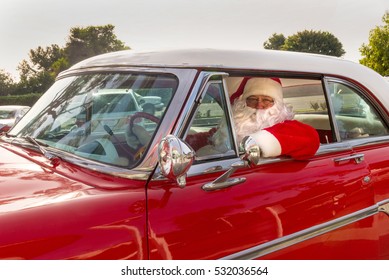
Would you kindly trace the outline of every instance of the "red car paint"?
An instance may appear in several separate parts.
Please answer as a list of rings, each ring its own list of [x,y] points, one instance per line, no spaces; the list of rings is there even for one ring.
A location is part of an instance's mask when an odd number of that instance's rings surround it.
[[[94,174],[70,164],[62,163],[55,169],[33,163],[32,159],[36,162],[46,160],[36,153],[30,153],[31,158],[24,158],[6,149],[1,148],[2,162],[0,171],[1,181],[0,211],[2,230],[0,234],[0,258],[5,259],[142,259],[147,258],[146,225],[146,214],[145,185],[139,181],[127,180]],[[105,187],[119,186],[114,192]],[[78,177],[78,181],[70,178]]]

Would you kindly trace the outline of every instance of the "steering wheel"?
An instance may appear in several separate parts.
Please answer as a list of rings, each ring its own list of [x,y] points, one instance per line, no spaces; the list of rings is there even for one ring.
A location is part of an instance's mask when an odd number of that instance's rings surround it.
[[[134,124],[136,124],[135,120],[140,118],[144,118],[156,123],[160,122],[159,121],[159,118],[151,114],[144,112],[138,112],[130,116],[128,120],[128,124],[125,135],[127,144],[131,147],[135,149],[134,158],[136,159],[140,158],[144,151],[151,137],[148,133],[143,127],[139,126],[142,130],[141,133],[143,137],[139,137],[141,136],[136,134],[133,131]],[[137,147],[133,147],[134,139],[133,137],[135,137],[138,143]],[[149,139],[144,139],[144,138],[148,138]],[[139,146],[140,143],[140,148]]]

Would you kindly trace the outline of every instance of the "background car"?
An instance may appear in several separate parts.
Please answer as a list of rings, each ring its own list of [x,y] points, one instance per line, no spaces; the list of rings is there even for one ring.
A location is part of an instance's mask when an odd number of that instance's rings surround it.
[[[30,108],[31,107],[27,106],[7,105],[5,106],[0,106],[0,132],[7,132]]]
[[[283,51],[207,50],[172,50],[149,52],[124,51],[98,56],[79,63],[59,75],[55,83],[8,133],[0,136],[0,259],[301,259],[389,259],[389,83],[377,73],[359,64],[332,57]],[[257,143],[249,137],[238,143],[230,98],[243,79],[252,77],[278,78],[282,86],[284,100],[293,108],[294,119],[313,127],[320,137],[320,148],[310,158],[298,159],[286,156],[262,157]],[[159,97],[164,105],[153,113],[131,105],[132,98],[127,92]],[[209,133],[217,129],[227,140],[202,153],[204,145],[211,145]]]

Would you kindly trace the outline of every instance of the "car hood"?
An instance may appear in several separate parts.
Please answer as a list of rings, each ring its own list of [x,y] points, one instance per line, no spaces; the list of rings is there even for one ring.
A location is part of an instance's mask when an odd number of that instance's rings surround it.
[[[0,146],[0,213],[19,210],[27,208],[41,206],[50,203],[77,198],[85,195],[86,191],[90,187],[81,183],[74,181],[41,166]]]
[[[0,119],[0,126],[5,125],[9,125],[7,126],[13,125],[13,124],[15,121],[15,119]]]

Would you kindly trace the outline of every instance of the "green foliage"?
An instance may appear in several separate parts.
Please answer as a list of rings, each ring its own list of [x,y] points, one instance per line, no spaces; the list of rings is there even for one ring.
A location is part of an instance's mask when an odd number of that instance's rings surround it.
[[[285,36],[282,34],[273,33],[273,34],[263,45],[265,49],[277,50],[281,50],[283,45],[285,44],[285,40],[286,40]]]
[[[43,95],[39,93],[32,93],[28,94],[20,95],[0,96],[0,105],[21,105],[30,106],[34,105],[37,100]]]
[[[77,27],[71,28],[69,38],[65,48],[65,50],[70,66],[85,59],[93,56],[109,52],[127,49],[130,47],[125,46],[123,42],[117,39],[116,35],[114,33],[114,26],[109,24],[104,26],[91,26],[84,28]]]
[[[37,67],[38,70],[43,70],[50,71],[51,65],[56,61],[65,55],[63,51],[58,45],[54,44],[50,46],[45,48],[39,47],[38,48],[34,50],[30,50],[30,54],[29,56],[31,61],[33,65]]]
[[[36,92],[45,91],[54,81],[56,74],[53,70],[52,66],[59,60],[64,56],[64,52],[58,45],[52,44],[51,46],[44,48],[39,46],[36,50],[30,50],[29,56],[30,61],[24,60],[19,64],[18,68],[20,75],[20,81],[17,87],[18,94],[29,92]]]
[[[26,94],[30,92],[38,92],[42,93],[44,92],[53,84],[54,80],[53,76],[47,71],[40,71],[35,74],[35,75],[28,78],[22,77],[18,84],[16,86],[15,93],[13,94],[17,95]]]
[[[368,44],[363,44],[359,50],[360,50],[362,57],[360,63],[374,70],[384,76],[389,76],[389,12],[387,11],[382,19],[385,25],[381,26],[378,26],[370,31]]]
[[[10,74],[1,69],[0,70],[0,96],[6,96],[13,93],[15,85],[14,86],[14,82]]]
[[[62,48],[55,44],[47,47],[39,47],[29,51],[29,61],[24,60],[20,63],[18,68],[20,76],[20,81],[15,87],[14,93],[23,94],[30,92],[45,92],[53,83],[56,77],[61,71],[65,70],[81,60],[100,54],[126,49],[130,49],[122,41],[118,40],[114,32],[114,26],[109,24],[104,26],[89,26],[85,28],[77,27],[71,28],[66,46]],[[0,87],[1,85],[1,75],[0,77]]]
[[[275,33],[264,43],[264,48],[267,49],[286,50],[291,51],[313,53],[333,56],[340,57],[345,54],[345,52],[341,43],[334,35],[328,32],[308,30],[304,30],[288,37],[285,39],[284,35]]]

